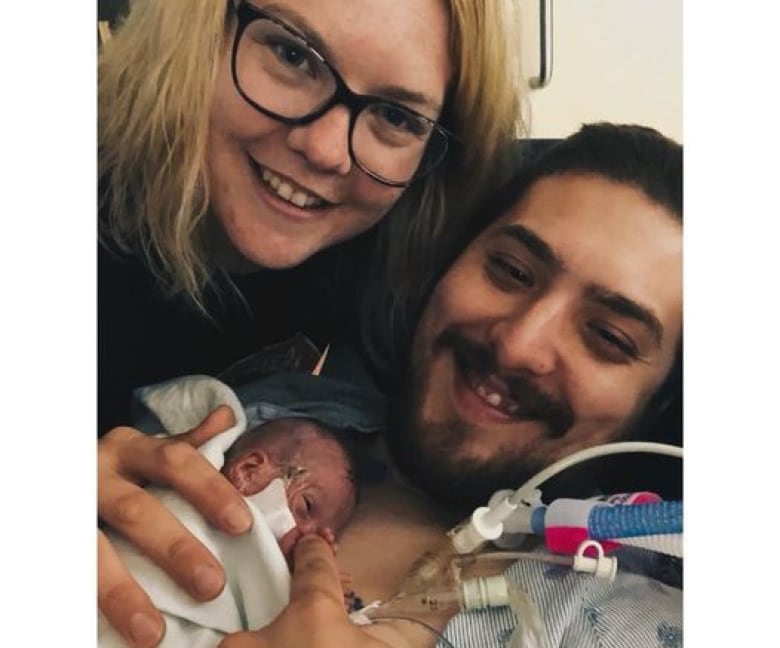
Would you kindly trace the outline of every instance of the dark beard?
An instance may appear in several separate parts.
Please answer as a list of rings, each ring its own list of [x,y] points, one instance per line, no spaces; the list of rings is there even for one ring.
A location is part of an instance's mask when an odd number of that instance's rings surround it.
[[[448,421],[431,423],[422,421],[422,403],[426,379],[424,365],[412,360],[406,377],[390,410],[390,429],[387,435],[389,450],[398,467],[414,485],[435,499],[440,504],[460,513],[486,504],[493,493],[501,489],[519,487],[547,465],[511,447],[497,445],[491,459],[458,458],[459,451],[470,430],[468,425],[456,417]],[[460,329],[450,327],[441,332],[432,343],[430,349],[417,348],[411,355],[426,359],[442,351],[452,353],[457,365],[463,362],[482,373],[501,373],[514,397],[527,414],[546,424],[550,439],[562,438],[573,424],[574,416],[569,404],[546,395],[521,373],[501,371],[492,350],[472,341]]]
[[[504,448],[498,448],[492,459],[483,461],[470,458],[455,458],[468,430],[466,424],[459,420],[443,423],[424,423],[421,419],[422,380],[417,369],[411,369],[406,382],[391,408],[390,430],[387,435],[388,448],[399,470],[418,488],[430,496],[439,504],[461,516],[479,506],[486,505],[491,495],[498,490],[506,488],[516,489],[544,467]]]

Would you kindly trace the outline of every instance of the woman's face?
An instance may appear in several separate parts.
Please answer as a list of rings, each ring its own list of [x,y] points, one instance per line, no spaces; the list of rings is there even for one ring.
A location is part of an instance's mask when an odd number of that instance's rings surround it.
[[[350,157],[348,135],[350,115],[345,105],[336,105],[315,121],[301,126],[288,126],[265,115],[246,102],[236,90],[231,73],[231,53],[236,24],[231,25],[230,46],[219,68],[210,120],[208,166],[211,207],[238,258],[269,269],[295,266],[317,251],[354,236],[374,225],[399,197],[403,189],[384,185],[368,176]],[[285,0],[271,3],[254,0],[253,5],[278,17],[301,32],[315,35],[323,45],[317,48],[342,77],[353,92],[391,99],[434,119],[439,116],[450,71],[448,48],[449,24],[446,8],[441,0]]]

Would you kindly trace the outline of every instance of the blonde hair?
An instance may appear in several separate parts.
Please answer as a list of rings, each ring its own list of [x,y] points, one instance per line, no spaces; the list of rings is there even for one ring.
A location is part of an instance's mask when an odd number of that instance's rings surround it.
[[[128,250],[140,250],[153,274],[170,290],[185,292],[199,307],[212,272],[204,230],[209,198],[206,164],[209,113],[217,69],[226,47],[226,21],[231,3],[224,0],[135,0],[125,21],[104,47],[99,60],[99,171],[105,219],[101,224],[101,236]],[[442,121],[459,139],[440,168],[408,189],[379,225],[376,282],[383,285],[380,309],[390,311],[419,285],[419,273],[426,272],[436,241],[458,223],[462,213],[504,177],[501,152],[506,144],[521,133],[520,90],[520,39],[514,0],[447,0],[451,19],[450,48],[454,71]]]
[[[211,274],[202,232],[209,199],[206,165],[209,112],[218,65],[224,52],[227,10],[225,0],[134,0],[127,18],[104,46],[98,61],[98,163],[105,220],[100,223],[100,235],[126,250],[141,251],[150,269],[164,287],[186,293],[201,306],[202,291]]]
[[[460,143],[444,165],[423,182],[409,187],[379,228],[379,248],[374,269],[363,302],[361,328],[368,356],[381,371],[397,370],[408,345],[419,309],[434,279],[433,271],[446,259],[471,210],[507,179],[511,171],[512,142],[526,134],[522,113],[523,97],[522,87],[520,18],[517,0],[448,0],[451,18],[450,49],[455,72],[449,92],[449,104],[445,108],[446,125],[456,134]]]

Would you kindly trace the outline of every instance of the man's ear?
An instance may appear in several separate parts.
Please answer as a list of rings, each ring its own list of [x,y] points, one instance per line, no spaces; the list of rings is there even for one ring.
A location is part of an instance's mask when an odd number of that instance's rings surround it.
[[[234,486],[245,496],[251,496],[262,490],[277,476],[279,472],[267,453],[262,450],[253,450],[236,458],[227,468],[225,474]]]

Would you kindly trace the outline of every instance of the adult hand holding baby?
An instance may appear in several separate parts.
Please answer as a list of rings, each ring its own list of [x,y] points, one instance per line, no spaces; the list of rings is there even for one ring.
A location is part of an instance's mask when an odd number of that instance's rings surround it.
[[[234,536],[246,531],[252,523],[245,501],[232,485],[196,448],[234,424],[233,414],[229,407],[221,406],[213,411],[195,428],[174,438],[153,438],[129,427],[116,427],[98,442],[98,511],[100,521],[126,537],[163,569],[196,600],[203,601],[215,598],[225,585],[224,571],[216,559],[170,512],[142,487],[146,482],[169,487],[178,492],[194,506],[216,527]],[[98,530],[98,604],[104,615],[132,646],[155,646],[162,639],[165,629],[163,619],[147,595],[128,573],[105,535]]]

